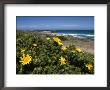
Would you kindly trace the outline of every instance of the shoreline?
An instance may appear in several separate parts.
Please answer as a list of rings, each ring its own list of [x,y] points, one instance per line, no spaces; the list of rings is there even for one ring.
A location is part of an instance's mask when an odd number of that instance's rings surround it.
[[[41,34],[45,35],[43,34],[48,35],[53,37],[56,36],[63,36],[69,39],[67,40],[62,41],[65,47],[66,46],[67,46],[71,44],[75,45],[77,48],[80,48],[84,51],[89,53],[94,54],[94,39],[88,38],[83,38],[75,37],[71,35],[61,35],[57,33],[53,33],[49,31],[50,32],[46,31],[43,31],[39,33],[43,33]]]
[[[63,33],[59,33],[48,31],[35,31],[42,34],[45,34],[55,36],[65,36],[66,37],[71,36],[75,38],[84,39],[88,38],[86,39],[92,39],[93,40],[94,39],[94,35],[86,34],[88,35],[84,34],[78,34],[74,33],[70,34]]]

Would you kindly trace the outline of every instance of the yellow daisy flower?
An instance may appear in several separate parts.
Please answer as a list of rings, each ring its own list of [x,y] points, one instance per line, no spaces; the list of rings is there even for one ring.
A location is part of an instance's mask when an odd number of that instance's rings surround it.
[[[58,41],[62,42],[61,41],[58,37],[54,37],[53,40],[56,42],[60,42]]]
[[[29,63],[32,59],[32,57],[27,54],[28,55],[23,54],[23,57],[19,57],[21,58],[21,61],[20,61],[23,65],[28,64],[29,64]]]
[[[80,48],[76,48],[75,50],[80,53],[81,52],[82,52]]]
[[[64,51],[68,49],[64,46],[63,46],[60,48]]]
[[[60,42],[59,43],[58,41],[58,45],[61,46],[64,44]]]
[[[66,64],[65,61],[66,61],[64,57],[61,56],[59,60],[60,60],[60,65]]]
[[[55,37],[53,38],[54,42],[59,43],[57,44],[61,46],[62,44],[63,46],[63,44],[59,38],[57,37]]]
[[[86,64],[86,67],[89,68],[87,69],[91,71],[93,69],[93,65],[91,64]]]
[[[37,46],[37,44],[33,44],[33,46]]]

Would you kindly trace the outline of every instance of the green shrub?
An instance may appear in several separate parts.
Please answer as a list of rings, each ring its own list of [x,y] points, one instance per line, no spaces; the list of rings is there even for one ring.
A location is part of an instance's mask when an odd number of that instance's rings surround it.
[[[94,72],[94,59],[93,61],[94,55],[81,51],[78,47],[78,49],[73,45],[71,45],[67,47],[63,46],[62,40],[66,40],[67,38],[68,37],[58,36],[55,40],[51,37],[42,38],[46,36],[40,36],[42,35],[36,32],[22,31],[17,31],[16,40],[16,73],[19,74],[93,74]],[[64,48],[66,49],[61,49]]]
[[[60,36],[56,36],[63,41],[68,40],[68,38],[66,36],[62,35]]]

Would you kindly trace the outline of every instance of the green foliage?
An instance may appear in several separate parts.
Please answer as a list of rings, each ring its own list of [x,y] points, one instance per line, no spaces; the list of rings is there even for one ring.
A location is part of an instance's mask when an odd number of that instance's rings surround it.
[[[84,52],[79,52],[75,51],[75,46],[73,45],[68,46],[66,50],[61,50],[62,46],[60,46],[56,43],[54,42],[52,37],[47,37],[46,35],[42,35],[41,37],[41,34],[37,32],[23,31],[17,31],[16,38],[16,73],[19,74],[93,74],[94,72],[94,59],[93,61],[94,55]],[[27,54],[31,56],[32,58],[32,59],[29,64],[22,65],[22,63],[20,61],[22,56],[21,49],[23,49],[26,51],[22,52],[26,55]],[[61,65],[61,64],[60,60],[61,56],[65,58],[65,64]],[[92,64],[93,67],[90,71],[87,66],[87,64]],[[67,40],[67,37],[59,36],[59,39],[63,40]],[[45,39],[47,38],[50,38],[50,40]],[[32,45],[35,44],[36,46]]]
[[[56,36],[63,41],[66,40],[68,40],[68,38],[62,35],[60,36]]]

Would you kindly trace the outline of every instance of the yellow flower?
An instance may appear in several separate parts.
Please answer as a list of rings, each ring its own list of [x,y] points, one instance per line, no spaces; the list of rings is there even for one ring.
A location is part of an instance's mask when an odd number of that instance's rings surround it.
[[[61,56],[59,60],[60,60],[60,65],[66,64],[65,61],[66,61],[64,57]]]
[[[37,44],[33,44],[33,46],[37,46]]]
[[[86,64],[86,67],[89,68],[87,69],[91,71],[93,69],[93,65],[91,64]]]
[[[54,37],[53,40],[57,42],[61,41],[60,42],[62,41],[57,37]]]
[[[74,49],[78,52],[82,52],[80,48],[78,48]]]
[[[45,39],[50,40],[50,38],[48,37]]]
[[[64,46],[63,45],[61,49],[64,51],[68,49]]]
[[[23,57],[19,57],[21,58],[21,61],[20,61],[23,65],[28,64],[29,64],[30,60],[31,62],[32,57],[27,54],[28,55],[23,54]]]
[[[23,49],[21,49],[21,53],[24,53],[25,50]]]
[[[55,37],[53,38],[54,42],[59,43],[57,44],[61,46],[62,45],[63,45],[61,41],[58,37]]]
[[[58,41],[58,45],[61,46],[64,44],[60,42],[59,43]]]

